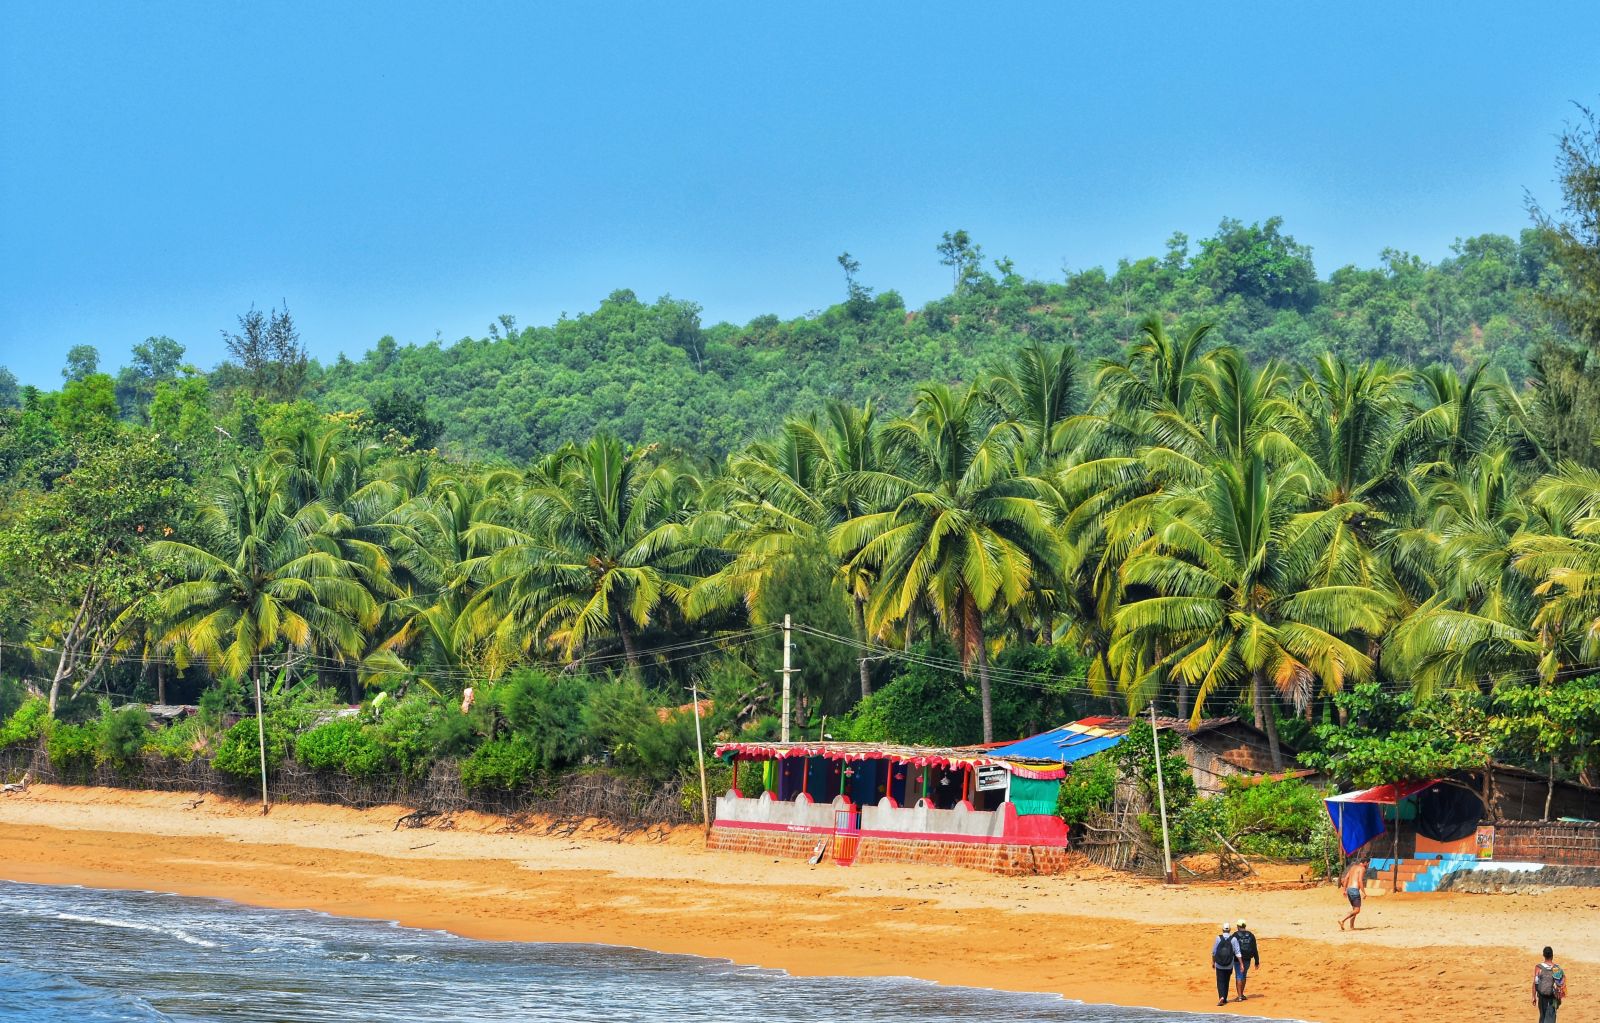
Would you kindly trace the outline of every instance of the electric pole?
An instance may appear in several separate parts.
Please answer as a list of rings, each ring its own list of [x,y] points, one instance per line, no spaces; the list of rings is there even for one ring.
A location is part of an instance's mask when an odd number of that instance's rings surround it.
[[[1167,884],[1176,883],[1172,865],[1162,769],[1162,754],[1156,722],[1154,702],[1149,706],[1158,785],[1158,797],[1162,830],[1164,863],[1165,871],[1164,876]]]
[[[781,741],[787,744],[790,740],[792,677],[793,673],[792,662],[792,627],[791,616],[786,613],[784,620],[784,633],[783,666],[781,672],[783,676],[782,697]]]

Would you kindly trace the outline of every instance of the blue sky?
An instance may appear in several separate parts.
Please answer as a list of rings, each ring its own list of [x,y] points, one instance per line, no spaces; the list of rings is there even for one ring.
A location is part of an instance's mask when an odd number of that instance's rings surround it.
[[[1226,215],[1254,221],[1279,213],[1324,272],[1395,246],[1437,260],[1458,235],[1521,230],[1524,189],[1551,200],[1554,139],[1576,100],[1600,103],[1600,4],[1543,4],[1535,17],[1514,4],[1182,4],[1125,12],[1065,3],[744,3],[721,4],[0,4],[0,361],[26,382],[55,387],[67,348],[92,342],[112,369],[147,335],[170,334],[207,368],[222,356],[219,331],[245,308],[287,300],[314,355],[360,354],[386,333],[406,342],[480,335],[499,312],[536,324],[587,309],[616,287],[701,301],[708,321],[820,309],[843,294],[835,256],[846,248],[861,261],[863,282],[921,303],[949,285],[932,249],[942,231],[959,227],[1033,277],[1160,252],[1174,229],[1202,238]]]

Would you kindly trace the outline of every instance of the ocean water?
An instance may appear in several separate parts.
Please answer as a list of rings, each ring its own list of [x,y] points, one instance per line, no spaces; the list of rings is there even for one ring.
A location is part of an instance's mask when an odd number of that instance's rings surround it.
[[[146,1022],[151,1021],[252,1021],[256,1023],[459,1023],[505,1020],[532,1023],[674,1023],[678,1021],[794,1023],[841,1020],[892,1023],[1175,1023],[1239,1019],[1084,1005],[1042,995],[1021,995],[890,979],[794,978],[777,971],[738,967],[723,961],[596,945],[479,942],[436,932],[303,912],[256,909],[226,902],[146,893],[0,883],[0,1021]]]

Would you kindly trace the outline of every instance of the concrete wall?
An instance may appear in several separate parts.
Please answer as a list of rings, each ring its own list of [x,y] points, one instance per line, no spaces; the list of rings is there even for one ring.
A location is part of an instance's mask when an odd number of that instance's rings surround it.
[[[801,832],[825,832],[831,835],[835,826],[835,810],[848,804],[841,798],[836,798],[832,803],[814,804],[804,795],[793,801],[778,801],[767,792],[757,799],[739,798],[729,793],[717,798],[715,810],[716,824],[742,825]]]
[[[860,828],[864,832],[881,832],[892,836],[907,835],[935,837],[945,835],[982,839],[998,840],[1005,836],[1006,817],[1002,812],[973,810],[965,801],[948,810],[934,809],[925,805],[916,807],[892,807],[887,800],[862,808]]]

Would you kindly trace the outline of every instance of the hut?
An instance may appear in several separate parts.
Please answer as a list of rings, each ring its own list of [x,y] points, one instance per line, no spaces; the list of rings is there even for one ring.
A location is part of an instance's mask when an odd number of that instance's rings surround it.
[[[1371,882],[1394,891],[1433,891],[1449,874],[1483,868],[1529,870],[1546,865],[1600,867],[1600,789],[1497,763],[1481,769],[1464,770],[1429,779],[1404,780],[1329,797],[1325,803],[1345,855],[1363,855],[1371,858]]]
[[[1204,796],[1221,795],[1229,778],[1301,777],[1316,781],[1316,773],[1298,768],[1293,761],[1295,751],[1286,745],[1281,748],[1288,771],[1273,768],[1268,737],[1264,732],[1236,717],[1209,718],[1194,722],[1184,719],[1157,717],[1156,727],[1179,736],[1183,755],[1198,793]],[[993,750],[996,755],[1036,756],[1068,764],[1117,746],[1133,724],[1134,718],[1119,716],[1099,716],[1085,718]]]
[[[949,748],[824,741],[787,743],[722,743],[714,753],[734,768],[731,788],[718,798],[709,844],[713,848],[794,857],[830,857],[837,862],[915,862],[973,867],[997,873],[1048,873],[1066,866],[1067,827],[1055,811],[1063,768],[1059,762],[1023,756],[1002,756],[981,747]]]

